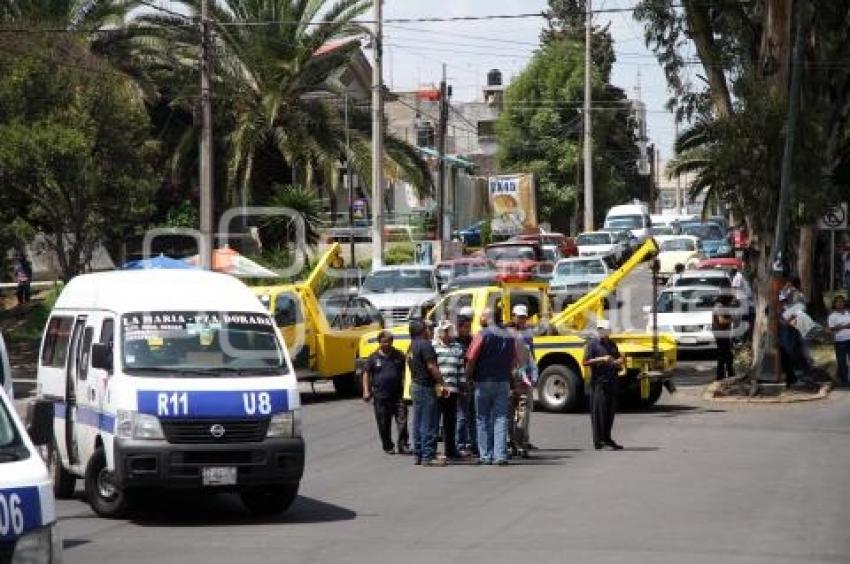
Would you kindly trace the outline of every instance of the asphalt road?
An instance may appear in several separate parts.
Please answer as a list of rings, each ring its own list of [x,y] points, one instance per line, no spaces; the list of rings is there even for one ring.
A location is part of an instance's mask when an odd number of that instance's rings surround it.
[[[269,521],[250,518],[235,496],[210,493],[191,495],[163,494],[151,497],[127,520],[97,519],[82,499],[58,502],[67,563],[218,563],[319,562],[323,563],[434,562],[718,563],[842,563],[850,561],[850,391],[838,391],[823,402],[775,406],[705,403],[700,398],[700,386],[712,376],[711,360],[682,361],[679,393],[665,396],[652,411],[619,414],[614,436],[628,448],[621,452],[592,450],[588,415],[535,413],[532,424],[533,458],[504,467],[452,466],[445,468],[416,468],[409,457],[387,456],[381,451],[369,406],[358,400],[339,400],[324,386],[317,395],[303,387],[307,466],[300,497],[286,515]],[[628,302],[614,323],[620,327],[646,325],[639,308],[650,300],[649,276],[644,270],[631,278],[621,297]]]
[[[628,448],[620,453],[590,449],[588,416],[534,413],[532,441],[539,447],[531,459],[506,467],[455,466],[444,468],[416,468],[409,457],[387,456],[380,450],[369,407],[358,400],[337,400],[331,393],[305,394],[305,435],[308,446],[307,466],[300,497],[287,515],[262,522],[248,517],[234,496],[215,494],[153,497],[128,520],[97,519],[82,499],[58,502],[68,563],[179,562],[183,563],[352,562],[558,562],[603,563],[612,562],[681,563],[850,562],[850,486],[850,393],[841,390],[825,401],[781,406],[754,406],[702,403],[695,388],[685,387],[649,412],[619,414],[614,436]]]

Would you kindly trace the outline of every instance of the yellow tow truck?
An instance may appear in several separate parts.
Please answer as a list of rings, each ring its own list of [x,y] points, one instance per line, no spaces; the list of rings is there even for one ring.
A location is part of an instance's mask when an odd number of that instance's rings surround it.
[[[302,381],[332,380],[336,392],[346,397],[360,393],[360,386],[355,377],[355,362],[359,340],[363,335],[380,329],[383,324],[380,313],[367,300],[352,293],[348,287],[334,287],[339,279],[328,275],[331,271],[342,267],[341,246],[336,242],[322,256],[306,280],[297,283],[254,287],[253,291],[268,308],[281,331],[296,369],[297,378]]]
[[[544,409],[555,412],[577,411],[584,406],[585,384],[590,378],[590,370],[583,366],[584,349],[594,321],[605,316],[605,299],[643,260],[656,254],[658,249],[654,240],[649,238],[623,265],[587,294],[558,313],[553,313],[547,281],[507,275],[492,285],[460,289],[449,293],[429,311],[426,318],[433,321],[449,317],[454,323],[461,308],[469,306],[474,310],[473,333],[480,330],[479,315],[489,307],[497,320],[507,323],[514,305],[523,304],[529,308],[530,323],[539,335],[534,337],[535,356],[540,373],[537,389],[537,399]],[[633,332],[611,335],[626,361],[620,376],[621,397],[630,403],[648,407],[658,400],[676,362],[676,343],[672,335]],[[377,331],[361,336],[358,354],[358,366],[377,348]],[[407,327],[397,327],[393,329],[395,346],[404,352],[409,346]]]

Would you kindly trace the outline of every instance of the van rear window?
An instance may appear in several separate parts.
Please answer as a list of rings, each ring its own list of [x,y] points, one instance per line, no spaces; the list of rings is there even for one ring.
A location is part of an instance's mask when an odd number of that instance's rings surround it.
[[[64,368],[66,365],[68,349],[74,320],[73,317],[63,316],[55,316],[49,320],[42,349],[41,362],[43,366]]]

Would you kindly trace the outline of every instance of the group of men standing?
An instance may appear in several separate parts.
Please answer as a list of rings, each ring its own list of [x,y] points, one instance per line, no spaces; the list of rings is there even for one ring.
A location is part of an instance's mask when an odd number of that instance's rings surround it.
[[[476,458],[476,464],[506,466],[511,457],[527,458],[530,448],[530,420],[533,409],[533,392],[537,379],[532,328],[528,326],[528,308],[520,304],[513,308],[511,322],[503,325],[495,322],[491,310],[485,310],[478,319],[481,330],[472,336],[473,310],[462,307],[457,317],[457,327],[447,318],[433,326],[425,320],[414,320],[409,323],[410,346],[406,355],[394,347],[392,332],[384,331],[378,335],[379,349],[368,358],[363,371],[364,400],[373,401],[376,420],[383,449],[388,454],[412,454],[416,465],[445,466],[449,461]],[[603,319],[598,326],[598,336],[589,341],[585,351],[585,365],[591,367],[591,413],[594,448],[622,449],[610,436],[615,412],[617,374],[623,365],[617,346],[609,338],[610,328]],[[407,407],[403,397],[405,363],[410,368],[410,397],[413,407],[412,450],[409,446]],[[392,441],[392,419],[397,425],[397,442]],[[441,437],[444,446],[442,457],[436,450]]]

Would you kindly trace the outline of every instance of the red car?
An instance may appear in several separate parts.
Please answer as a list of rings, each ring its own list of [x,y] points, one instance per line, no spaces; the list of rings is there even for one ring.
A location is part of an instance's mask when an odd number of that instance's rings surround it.
[[[699,261],[696,265],[696,270],[713,270],[717,269],[722,270],[731,270],[733,267],[739,271],[743,271],[743,261],[738,258],[713,258],[709,259],[704,259]]]
[[[492,262],[497,270],[504,272],[521,273],[550,274],[555,266],[551,261],[546,260],[541,245],[537,242],[532,242],[517,240],[489,244],[485,249],[484,253],[487,260]]]
[[[527,233],[518,235],[512,238],[511,241],[530,242],[541,244],[553,244],[559,247],[560,252],[564,258],[578,256],[578,249],[573,238],[567,237],[563,234],[555,232],[540,232],[538,233]]]

